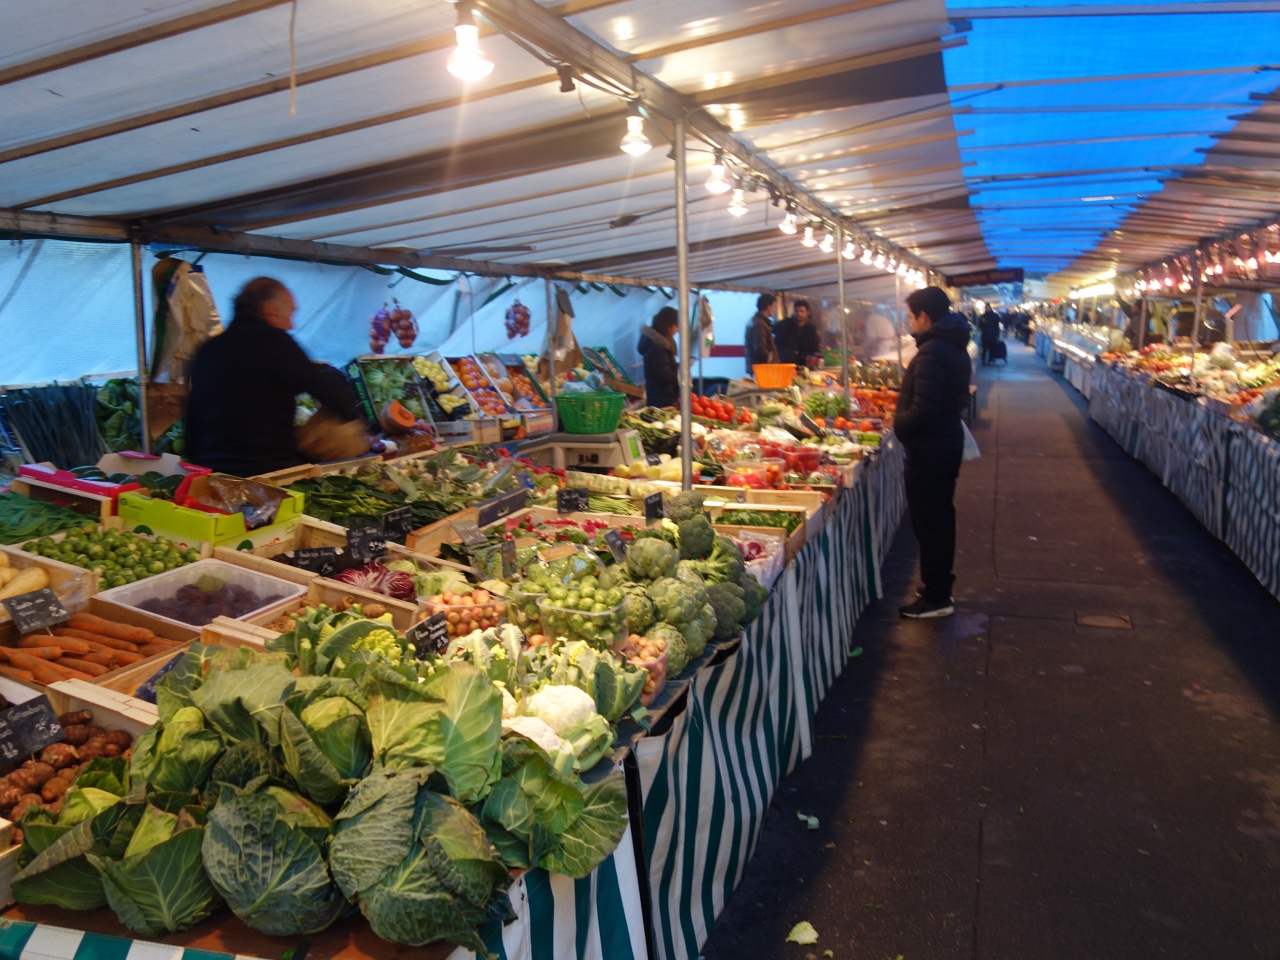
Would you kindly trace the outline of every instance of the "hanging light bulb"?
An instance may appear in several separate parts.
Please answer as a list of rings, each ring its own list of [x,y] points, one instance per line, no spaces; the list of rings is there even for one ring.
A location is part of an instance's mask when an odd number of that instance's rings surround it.
[[[447,61],[447,70],[453,75],[466,82],[479,80],[489,75],[494,70],[494,62],[479,48],[478,28],[474,22],[471,5],[467,2],[457,2],[457,22],[455,28],[456,46]]]
[[[897,272],[899,276],[906,276],[908,269],[906,263],[900,263],[897,268]]]
[[[1213,273],[1220,276],[1223,272],[1223,267],[1221,263],[1216,263],[1213,268]]]
[[[871,264],[873,259],[873,250],[869,247],[865,247],[860,259],[863,264]]]
[[[886,272],[891,274],[895,272],[897,262],[896,258],[890,258],[888,262],[884,268]]]
[[[706,190],[715,195],[723,194],[731,189],[731,184],[727,178],[723,155],[722,151],[716,151],[710,173],[705,183]]]
[[[626,118],[627,131],[620,144],[620,150],[634,157],[638,157],[648,152],[652,145],[645,134],[643,126],[643,119],[639,112],[638,104],[633,103],[631,111]]]
[[[790,235],[794,235],[797,231],[798,218],[792,205],[788,205],[788,209],[779,225],[780,232]]]
[[[842,254],[844,259],[849,260],[853,260],[857,255],[855,246],[852,240],[849,240],[844,247]]]
[[[825,254],[830,254],[834,246],[834,237],[828,229],[819,244],[819,250]]]
[[[1256,270],[1258,266],[1258,262],[1257,257],[1251,256],[1244,264],[1247,269],[1252,270]]]
[[[735,188],[730,202],[727,209],[730,214],[735,217],[740,217],[744,215],[749,211],[745,201],[744,192],[743,188]]]
[[[804,232],[803,238],[801,242],[803,246],[811,248],[817,244],[814,235],[814,229],[812,225],[806,225]]]

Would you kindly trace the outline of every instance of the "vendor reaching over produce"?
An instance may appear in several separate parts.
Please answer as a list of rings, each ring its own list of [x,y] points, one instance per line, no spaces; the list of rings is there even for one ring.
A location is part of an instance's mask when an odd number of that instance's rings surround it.
[[[296,307],[293,296],[279,280],[261,276],[248,282],[234,300],[234,318],[225,332],[202,345],[191,366],[191,385],[186,416],[186,458],[192,462],[238,476],[249,477],[309,462],[298,450],[294,427],[297,395],[307,393],[343,424],[360,417],[358,402],[336,369],[311,361],[288,333]]]
[[[637,349],[643,359],[646,403],[650,406],[661,408],[677,404],[679,400],[679,370],[676,358],[676,347],[673,337],[678,325],[678,312],[674,307],[664,306],[654,317],[651,326],[642,328]]]

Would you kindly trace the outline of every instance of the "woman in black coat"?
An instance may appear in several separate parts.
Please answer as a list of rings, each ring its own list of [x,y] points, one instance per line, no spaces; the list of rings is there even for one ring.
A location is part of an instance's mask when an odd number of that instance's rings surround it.
[[[663,308],[653,317],[652,325],[642,329],[637,349],[643,359],[646,400],[647,404],[654,407],[672,406],[678,403],[680,394],[679,369],[676,357],[676,347],[673,337],[678,324],[678,313],[675,308],[668,306]]]

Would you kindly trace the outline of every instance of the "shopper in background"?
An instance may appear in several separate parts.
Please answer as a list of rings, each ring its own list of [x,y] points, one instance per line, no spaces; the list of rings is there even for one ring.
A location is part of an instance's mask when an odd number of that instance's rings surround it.
[[[804,300],[797,300],[793,307],[793,315],[779,322],[775,327],[774,335],[780,362],[808,366],[817,358],[815,365],[821,365],[821,340],[819,331],[812,322],[809,303]]]
[[[757,299],[757,310],[748,324],[744,339],[744,356],[747,376],[754,376],[754,364],[773,364],[779,362],[779,354],[774,340],[773,325],[769,315],[773,310],[776,299],[772,294],[761,294]]]
[[[910,328],[919,348],[903,376],[893,428],[906,453],[905,488],[912,526],[919,545],[922,586],[916,601],[899,609],[902,616],[912,618],[947,617],[954,612],[952,592],[956,531],[954,493],[963,453],[965,439],[961,418],[969,397],[970,361],[967,351],[971,330],[963,317],[953,311],[946,293],[936,286],[914,291],[906,300]]]
[[[979,323],[981,350],[981,360],[984,366],[991,361],[991,351],[996,343],[1001,339],[1001,322],[997,314],[988,306],[983,313]]]
[[[260,276],[248,282],[234,300],[234,316],[226,331],[203,344],[192,361],[185,425],[185,459],[220,472],[247,478],[311,461],[297,450],[295,431],[296,401],[299,394],[309,394],[342,425],[360,419],[359,403],[340,373],[332,367],[311,361],[288,333],[296,307],[293,296],[279,280]]]
[[[680,398],[679,368],[676,356],[676,345],[673,338],[678,325],[678,311],[670,306],[665,306],[653,317],[652,325],[642,328],[637,349],[643,360],[645,395],[647,405],[655,407],[664,407],[677,404]]]

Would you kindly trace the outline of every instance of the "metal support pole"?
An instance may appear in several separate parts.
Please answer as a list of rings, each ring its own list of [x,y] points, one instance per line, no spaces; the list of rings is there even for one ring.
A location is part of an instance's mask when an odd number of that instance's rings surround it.
[[[143,269],[141,244],[136,242],[131,243],[133,273],[135,328],[138,369],[139,403],[141,431],[141,451],[149,455],[151,445],[148,407],[149,373],[147,358]]]
[[[1136,350],[1141,351],[1145,345],[1147,322],[1147,301],[1144,295],[1140,300],[1140,315],[1137,335]]]
[[[675,122],[674,141],[676,220],[676,250],[677,254],[680,387],[682,489],[688,491],[692,485],[691,381],[690,372],[690,335],[688,258],[685,120],[681,118]]]
[[[844,235],[843,226],[836,224],[836,250],[837,272],[838,306],[841,325],[841,347],[845,401],[845,417],[851,416],[851,378],[849,368],[849,353],[843,253],[844,245]]]
[[[1195,375],[1195,362],[1202,317],[1203,281],[1198,275],[1196,286],[1196,292],[1194,318],[1191,340],[1192,351],[1189,375],[1191,384],[1194,388],[1196,380]]]
[[[546,303],[547,307],[548,345],[547,349],[549,384],[549,396],[553,421],[553,433],[559,431],[558,409],[556,405],[555,343],[558,324],[558,316],[552,290],[552,282],[548,277],[545,281]]]

